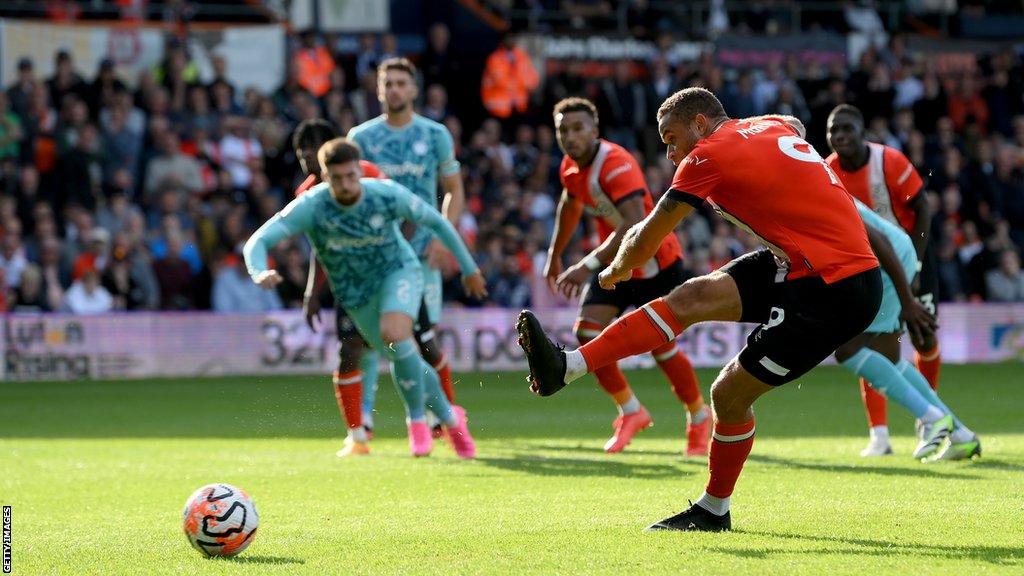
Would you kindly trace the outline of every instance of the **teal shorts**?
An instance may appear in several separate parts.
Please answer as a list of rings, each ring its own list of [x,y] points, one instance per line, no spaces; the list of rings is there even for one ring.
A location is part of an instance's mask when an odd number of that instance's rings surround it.
[[[432,325],[436,325],[440,320],[443,302],[442,277],[441,271],[430,267],[425,260],[421,260],[420,265],[423,288],[423,298],[429,320]]]
[[[877,314],[870,326],[864,331],[870,333],[887,333],[902,332],[903,326],[900,317],[902,307],[894,284],[888,275],[883,269],[882,274],[882,300]],[[901,254],[901,264],[907,279],[912,279],[917,271],[917,261],[915,253]]]
[[[381,335],[380,326],[381,317],[386,313],[395,312],[405,314],[415,321],[418,316],[423,294],[422,274],[420,268],[414,265],[401,268],[391,273],[387,276],[376,294],[372,296],[367,304],[357,308],[346,308],[346,311],[367,343],[374,349],[380,351],[387,357],[388,347],[384,345]]]

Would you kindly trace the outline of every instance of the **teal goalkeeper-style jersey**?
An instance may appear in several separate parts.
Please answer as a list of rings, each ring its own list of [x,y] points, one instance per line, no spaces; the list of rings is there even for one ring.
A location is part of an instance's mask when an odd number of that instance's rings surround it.
[[[327,275],[336,299],[347,308],[358,308],[369,302],[387,275],[403,267],[418,268],[420,264],[414,251],[401,232],[399,225],[402,220],[408,220],[433,232],[456,257],[465,276],[477,272],[477,267],[465,245],[449,222],[436,210],[402,186],[392,181],[363,178],[360,182],[364,191],[359,200],[350,206],[343,206],[334,199],[327,184],[320,184],[292,201],[257,230],[245,244],[244,255],[250,276],[254,278],[267,269],[267,254],[270,248],[289,236],[305,233],[313,245]]]
[[[360,146],[364,158],[376,164],[388,177],[409,189],[433,208],[438,209],[438,188],[440,177],[458,173],[460,166],[454,155],[454,147],[452,137],[445,126],[417,114],[413,114],[411,123],[397,128],[388,124],[384,115],[369,120],[351,129],[348,136]],[[433,236],[430,231],[418,226],[410,241],[417,255],[422,255]]]
[[[883,233],[891,245],[899,260],[906,266],[917,262],[916,250],[910,237],[902,228],[886,219],[875,212],[865,204],[854,198],[855,204],[859,214],[866,224]],[[910,282],[913,278],[913,273],[909,273],[906,281]]]

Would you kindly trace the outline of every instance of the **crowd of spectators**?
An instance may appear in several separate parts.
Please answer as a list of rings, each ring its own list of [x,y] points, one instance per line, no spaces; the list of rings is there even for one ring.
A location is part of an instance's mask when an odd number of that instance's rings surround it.
[[[260,292],[248,279],[238,250],[252,230],[285,205],[301,176],[287,139],[299,120],[325,116],[343,131],[380,113],[373,67],[382,59],[398,53],[395,36],[362,35],[356,54],[336,51],[337,39],[304,34],[293,38],[287,77],[273,94],[238,88],[229,81],[225,61],[215,57],[213,77],[202,79],[180,38],[168,39],[163,62],[133,78],[120,78],[112,62],[104,61],[93,78],[83,78],[70,51],[55,54],[55,74],[43,79],[28,56],[18,63],[16,80],[0,92],[0,310],[93,313],[111,310],[175,310],[258,311],[301,306],[309,253],[301,238],[282,244],[272,257],[286,279],[276,293]],[[482,70],[471,70],[450,45],[450,33],[442,23],[426,31],[426,51],[414,57],[422,70],[420,113],[445,124],[454,136],[468,200],[459,227],[487,277],[491,295],[486,305],[516,307],[556,302],[538,281],[560,191],[558,169],[561,157],[550,121],[551,105],[566,95],[588,95],[599,105],[603,135],[629,148],[643,164],[650,188],[657,197],[668,187],[674,169],[664,157],[652,119],[660,100],[679,88],[700,85],[716,92],[733,118],[775,112],[796,115],[808,126],[808,139],[826,156],[825,118],[834,105],[848,101],[863,109],[872,139],[901,149],[923,174],[934,215],[931,231],[938,258],[942,301],[1024,301],[1024,283],[1019,254],[1024,242],[1024,72],[1020,55],[1004,50],[980,56],[975,66],[941,75],[932,62],[908,51],[898,35],[884,48],[866,50],[854,67],[807,65],[793,57],[758,69],[724,69],[709,52],[692,61],[675,60],[666,51],[645,62],[621,62],[609,78],[586,78],[568,72],[548,77],[533,91],[527,112],[500,119],[469,120],[462,113],[473,99],[478,108]],[[704,208],[678,228],[690,274],[703,274],[756,247],[756,241]],[[572,243],[566,258],[580,258],[596,240],[587,226]],[[462,300],[454,268],[447,267],[446,298],[468,305],[482,305]]]

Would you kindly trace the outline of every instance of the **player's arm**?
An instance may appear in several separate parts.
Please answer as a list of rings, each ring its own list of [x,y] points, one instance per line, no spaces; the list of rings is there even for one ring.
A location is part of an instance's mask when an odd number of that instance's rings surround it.
[[[910,207],[914,210],[915,216],[915,223],[912,235],[912,240],[917,254],[918,262],[924,262],[924,255],[928,242],[929,227],[931,220],[931,210],[927,200],[927,196],[922,189],[911,200]]]
[[[900,318],[906,322],[908,329],[913,337],[918,341],[926,335],[932,334],[937,327],[936,321],[920,303],[914,298],[909,281],[901,263],[891,244],[884,234],[865,222],[865,226],[871,247],[883,269],[895,286],[897,294],[901,304]]]
[[[283,210],[272,217],[257,230],[245,243],[243,251],[248,273],[255,283],[266,289],[270,289],[281,283],[283,279],[276,270],[268,269],[268,251],[287,237],[311,230],[313,220],[312,203],[306,194],[289,203]]]
[[[481,299],[487,296],[486,284],[483,276],[464,242],[454,227],[442,214],[422,200],[403,188],[401,195],[405,201],[399,203],[399,209],[401,216],[431,230],[444,246],[453,253],[460,266],[464,288],[469,295]]]
[[[586,281],[590,278],[593,272],[601,268],[613,259],[629,229],[640,222],[644,217],[645,208],[642,195],[633,195],[619,202],[616,206],[622,217],[622,221],[616,229],[596,248],[582,260],[561,274],[557,280],[559,289],[566,297],[571,298],[577,295]]]
[[[566,189],[563,189],[557,206],[556,217],[551,242],[548,249],[546,261],[543,272],[552,293],[556,293],[556,281],[562,272],[561,258],[578,226],[584,210],[583,203],[578,199],[571,196]]]
[[[653,211],[644,219],[630,228],[623,237],[613,260],[609,266],[601,272],[599,278],[601,286],[607,289],[613,288],[615,284],[630,277],[632,270],[640,266],[655,255],[663,239],[674,230],[679,223],[693,212],[694,208],[672,189],[661,198]]]

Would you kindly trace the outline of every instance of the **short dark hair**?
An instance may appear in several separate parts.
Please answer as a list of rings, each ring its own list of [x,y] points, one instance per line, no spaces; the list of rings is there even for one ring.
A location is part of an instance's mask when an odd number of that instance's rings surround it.
[[[842,103],[833,108],[828,117],[831,118],[839,114],[847,114],[855,118],[863,126],[865,122],[862,112],[856,107],[850,104]]]
[[[393,57],[384,60],[379,63],[377,68],[378,78],[381,78],[388,70],[399,70],[407,73],[415,79],[416,73],[416,67],[411,61],[403,57]]]
[[[710,119],[719,118],[727,116],[723,106],[716,96],[707,89],[699,87],[689,87],[681,90],[668,97],[658,109],[657,118],[659,122],[665,116],[673,115],[680,119],[687,120],[691,119],[698,114],[703,114]]]
[[[339,136],[339,132],[335,126],[329,121],[322,119],[308,119],[302,121],[295,130],[292,137],[292,144],[294,149],[298,150],[305,147],[314,147],[318,148],[325,143]]]
[[[361,158],[361,153],[359,147],[352,141],[346,138],[340,137],[331,140],[323,144],[318,151],[318,159],[320,164],[324,167],[337,164],[343,164],[352,161],[359,161]]]
[[[596,122],[600,121],[598,111],[594,103],[590,99],[579,97],[569,97],[563,99],[556,103],[553,109],[553,117],[563,114],[574,112],[585,112]]]

